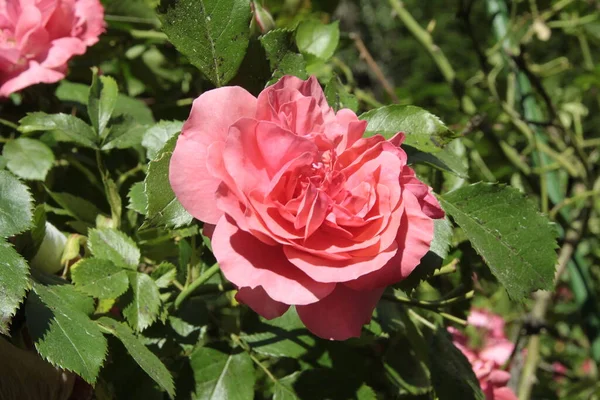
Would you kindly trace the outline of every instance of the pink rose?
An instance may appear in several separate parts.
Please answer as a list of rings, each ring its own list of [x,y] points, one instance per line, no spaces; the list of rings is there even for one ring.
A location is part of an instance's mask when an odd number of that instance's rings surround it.
[[[105,28],[103,8],[99,0],[0,0],[0,97],[5,97],[24,88],[37,83],[51,83],[64,79],[68,60],[75,55],[84,54],[87,47],[95,44]]]
[[[316,79],[301,80],[287,75],[274,85],[267,88],[256,98],[240,87],[226,87],[208,91],[195,100],[189,118],[184,125],[170,163],[170,182],[179,201],[197,219],[216,226],[212,235],[212,249],[225,277],[240,288],[236,298],[267,318],[279,317],[293,304],[306,327],[320,337],[340,340],[360,336],[362,324],[367,323],[385,287],[407,277],[429,249],[433,234],[433,219],[444,215],[429,187],[416,178],[413,170],[406,165],[407,156],[399,146],[405,136],[401,132],[388,141],[379,135],[362,139],[366,126],[351,110],[343,109],[336,113],[330,108]]]
[[[506,386],[510,378],[510,373],[502,369],[504,364],[508,361],[515,345],[506,338],[504,331],[504,321],[502,317],[483,309],[473,309],[469,315],[468,322],[479,329],[483,339],[481,347],[476,349],[470,347],[466,336],[455,328],[449,326],[448,330],[451,334],[455,345],[465,356],[471,364],[474,372],[486,397],[486,400],[517,400],[516,396],[512,390]]]

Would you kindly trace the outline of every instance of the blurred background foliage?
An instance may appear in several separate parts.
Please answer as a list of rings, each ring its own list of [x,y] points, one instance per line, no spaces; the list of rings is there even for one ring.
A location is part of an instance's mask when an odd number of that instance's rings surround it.
[[[255,2],[272,16],[274,27],[293,29],[311,19],[327,24],[339,20],[339,42],[333,56],[325,60],[305,57],[307,72],[316,75],[324,86],[337,76],[344,90],[353,96],[344,100],[359,113],[391,103],[419,105],[437,115],[461,137],[444,149],[456,174],[417,165],[417,173],[440,193],[477,181],[502,182],[522,190],[554,220],[561,236],[561,254],[566,260],[553,293],[537,294],[523,304],[513,304],[458,228],[452,235],[453,248],[434,277],[430,271],[397,286],[414,299],[438,301],[432,306],[410,309],[430,320],[465,318],[472,305],[489,308],[509,321],[509,336],[518,346],[511,360],[511,386],[523,399],[598,399],[600,391],[597,366],[600,361],[600,167],[600,2],[593,0],[268,0]],[[194,392],[194,362],[229,362],[197,345],[206,341],[238,343],[239,347],[252,346],[258,382],[256,398],[348,399],[431,398],[428,369],[421,364],[415,339],[402,330],[390,329],[390,324],[406,324],[407,316],[383,299],[363,338],[342,343],[320,341],[306,332],[292,314],[284,322],[265,322],[248,310],[237,307],[229,294],[218,298],[213,292],[192,297],[178,313],[144,331],[145,340],[175,374],[178,399]],[[4,118],[15,123],[28,111],[75,112],[81,107],[76,95],[90,84],[90,66],[114,77],[124,98],[122,105],[143,126],[161,120],[186,120],[193,98],[214,86],[169,43],[154,12],[158,0],[104,0],[108,30],[98,45],[71,63],[69,83],[32,87],[0,106]],[[160,398],[164,396],[114,341],[111,345],[111,363],[101,371],[96,398]],[[208,250],[192,256],[198,234],[190,231],[145,230],[134,234],[148,261],[174,256],[185,266],[191,257],[199,256],[205,266],[215,262]],[[270,71],[249,52],[232,82],[259,91],[270,76]],[[111,152],[104,162],[121,176],[135,170],[120,183],[121,197],[126,197],[138,164],[146,156],[134,153]],[[54,171],[54,192],[69,187],[71,193],[87,198],[108,214],[104,199],[94,201],[93,181],[74,189],[67,182],[81,178],[84,168]],[[439,301],[473,291],[463,301],[440,305]],[[268,28],[253,22],[254,40]],[[129,228],[136,226],[136,213],[127,214]],[[223,284],[218,274],[208,283],[215,287]],[[273,331],[284,337],[283,342],[273,342]],[[3,137],[11,131],[0,125]],[[38,200],[49,196],[41,189]],[[242,325],[245,336],[237,337]]]

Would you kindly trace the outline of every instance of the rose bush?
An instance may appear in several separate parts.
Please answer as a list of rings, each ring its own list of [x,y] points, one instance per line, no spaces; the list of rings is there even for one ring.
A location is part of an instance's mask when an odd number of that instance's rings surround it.
[[[444,215],[430,188],[416,178],[413,170],[406,165],[407,156],[400,146],[405,134],[399,133],[389,141],[378,135],[362,139],[366,126],[351,110],[343,109],[336,113],[330,108],[316,79],[301,80],[288,75],[255,97],[240,87],[225,87],[206,92],[195,100],[189,118],[184,125],[170,163],[170,182],[179,201],[196,218],[208,225],[216,225],[212,234],[213,249],[224,275],[240,289],[236,298],[267,318],[280,317],[292,304],[309,330],[321,337],[341,340],[360,335],[362,325],[367,323],[385,287],[407,277],[427,252],[433,237],[433,220]]]
[[[99,0],[0,0],[0,97],[5,97],[26,87],[39,83],[52,83],[65,78],[68,60],[74,56],[84,54],[87,47],[97,43],[99,35],[105,30],[104,10]]]
[[[487,400],[516,400],[517,398],[513,391],[507,385],[511,375],[503,369],[503,365],[507,362],[514,348],[513,343],[506,338],[504,331],[504,320],[500,316],[483,309],[472,309],[467,322],[476,328],[483,338],[481,347],[474,349],[470,346],[467,336],[453,327],[447,328],[453,337],[453,341],[470,362]]]

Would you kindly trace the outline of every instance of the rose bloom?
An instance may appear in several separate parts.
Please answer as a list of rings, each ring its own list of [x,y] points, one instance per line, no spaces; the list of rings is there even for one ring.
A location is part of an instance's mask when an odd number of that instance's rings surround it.
[[[75,55],[84,54],[87,47],[95,44],[105,28],[103,8],[99,0],[0,0],[0,97],[5,97],[26,87],[39,83],[52,83],[64,79],[68,60]]]
[[[401,132],[388,141],[381,134],[362,139],[367,123],[358,119],[351,110],[343,109],[336,113],[329,107],[319,84],[313,76],[306,81],[287,75],[274,85],[266,88],[256,98],[240,87],[224,87],[206,92],[194,101],[190,116],[185,123],[170,162],[170,184],[183,207],[212,231],[213,252],[226,278],[239,288],[236,298],[266,318],[274,318],[281,315],[293,304],[307,328],[320,337],[339,340],[360,336],[362,325],[369,322],[372,313],[386,286],[407,278],[429,249],[433,234],[433,219],[442,218],[444,214],[429,187],[419,181],[407,163],[407,156],[399,146],[405,137]]]
[[[504,321],[501,316],[489,312],[483,309],[472,309],[467,322],[471,325],[477,327],[483,338],[483,345],[477,349],[470,348],[467,337],[463,333],[452,327],[448,328],[454,343],[470,362],[484,394],[487,400],[517,400],[517,397],[511,389],[506,386],[510,378],[510,373],[502,369],[503,365],[507,362],[514,348],[513,343],[508,340],[504,333]]]

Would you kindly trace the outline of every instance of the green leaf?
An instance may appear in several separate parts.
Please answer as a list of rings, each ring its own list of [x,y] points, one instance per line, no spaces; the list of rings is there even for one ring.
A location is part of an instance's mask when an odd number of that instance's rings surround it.
[[[2,155],[7,159],[7,168],[16,175],[22,179],[37,180],[44,180],[48,172],[52,167],[55,159],[51,149],[39,140],[27,138],[20,138],[8,141],[4,146]]]
[[[194,374],[196,385],[194,400],[252,400],[254,397],[255,374],[252,361],[249,355],[244,352],[239,352],[235,354],[228,354],[209,347],[200,347],[190,355],[190,364]]]
[[[103,142],[102,146],[102,150],[109,150],[114,148],[125,149],[137,146],[141,144],[144,133],[147,128],[139,123],[128,115],[127,117],[120,117],[120,121],[115,121],[111,122],[110,130]]]
[[[125,325],[107,317],[101,317],[97,322],[105,329],[121,341],[129,353],[141,368],[157,383],[164,389],[165,389],[171,398],[174,398],[175,392],[172,376],[165,366],[156,355],[149,350],[138,338],[134,336],[130,329]]]
[[[127,115],[132,117],[140,124],[144,125],[154,123],[152,112],[144,102],[127,96],[123,94],[119,94],[117,100],[114,112],[114,116]],[[86,105],[87,103],[90,88],[86,85],[62,80],[59,85],[55,93],[58,99],[65,102],[73,102]]]
[[[0,302],[0,333],[7,335],[9,334],[9,326],[11,319],[15,314],[29,287],[29,268],[26,262],[21,255],[16,252],[9,244],[0,242],[0,293],[2,293],[2,298]]]
[[[86,200],[70,194],[68,193],[58,193],[47,190],[51,197],[55,201],[70,215],[80,221],[86,222],[90,224],[95,224],[96,218],[100,211],[94,204]]]
[[[337,76],[334,76],[327,84],[324,91],[325,95],[330,106],[336,111],[345,108],[351,109],[352,111],[357,112],[359,104],[357,98],[348,92]]]
[[[429,349],[429,359],[430,363],[431,379],[435,392],[440,400],[485,400],[478,381],[474,373],[470,364],[464,355],[454,345],[448,336],[447,332],[442,329],[438,329],[431,337]]]
[[[283,59],[288,53],[296,53],[297,49],[294,38],[294,33],[292,30],[284,29],[274,29],[263,35],[259,39],[264,49],[272,70],[276,70]]]
[[[178,136],[174,136],[167,142],[157,158],[153,161],[149,163],[148,172],[145,181],[145,191],[148,201],[146,221],[142,227],[157,226],[165,226],[175,228],[187,225],[192,221],[192,217],[183,207],[176,197],[170,185],[168,172],[170,159]]]
[[[138,331],[142,331],[153,323],[157,317],[161,303],[159,290],[156,284],[148,275],[141,273],[129,272],[128,275],[130,284],[132,288],[132,298],[130,303],[127,307],[123,309],[123,314],[131,326]]]
[[[427,153],[435,153],[441,151],[443,146],[453,140],[456,136],[438,117],[421,108],[413,106],[397,105],[389,105],[372,110],[362,114],[359,119],[368,121],[368,125],[366,131],[366,136],[371,136],[377,134],[382,134],[387,140],[399,132],[404,132],[406,136],[405,144]]]
[[[92,315],[95,309],[95,304],[94,299],[83,293],[76,290],[74,286],[69,284],[64,280],[57,277],[58,283],[51,287],[53,292],[72,308],[76,309],[88,316]]]
[[[249,27],[251,16],[250,2],[246,0],[162,0],[158,9],[160,18],[162,22],[162,28],[176,48],[188,58],[192,64],[199,68],[207,78],[217,86],[223,86],[235,75],[244,57],[249,42]]]
[[[356,394],[356,399],[359,400],[377,400],[377,396],[373,389],[369,386],[365,384],[363,384],[359,389]]]
[[[177,271],[177,267],[171,263],[167,262],[162,262],[151,274],[152,279],[154,279],[156,284],[158,288],[167,288],[176,278]]]
[[[125,293],[129,285],[127,273],[121,268],[114,265],[111,261],[94,258],[87,258],[78,262],[75,267],[71,269],[71,278],[77,289],[91,296],[102,299],[109,299],[116,298]]]
[[[273,400],[298,400],[299,398],[293,389],[293,385],[298,378],[301,372],[296,372],[292,374],[278,380],[274,382]]]
[[[269,85],[273,84],[285,75],[290,75],[298,77],[302,79],[307,79],[308,75],[306,71],[306,63],[303,56],[301,54],[293,53],[287,53],[283,58],[274,72],[272,77],[268,84]]]
[[[324,61],[329,60],[333,55],[338,45],[340,33],[338,20],[328,25],[316,20],[311,20],[300,23],[296,32],[296,42],[299,49],[304,55],[313,56]]]
[[[123,233],[115,229],[105,228],[98,229],[90,229],[88,235],[88,246],[93,255],[98,258],[111,261],[117,266],[130,269],[136,269],[140,260],[140,250],[132,239]]]
[[[88,114],[94,128],[98,135],[102,136],[108,122],[115,108],[118,94],[118,87],[114,79],[108,76],[98,76],[97,68],[93,68],[92,84],[89,91],[88,102]]]
[[[5,238],[10,237],[25,231],[30,228],[33,216],[32,209],[32,198],[27,187],[8,171],[0,170],[0,238]]]
[[[0,170],[5,169],[7,164],[7,162],[6,158],[1,155],[0,156]]]
[[[131,186],[128,195],[129,201],[128,208],[133,210],[140,214],[146,214],[146,210],[148,205],[148,200],[146,196],[144,182],[137,182]]]
[[[426,164],[440,170],[452,173],[461,178],[468,179],[468,167],[450,148],[451,145],[434,154],[420,151],[408,145],[401,145],[407,154],[409,164]]]
[[[290,308],[285,314],[278,318],[268,321],[262,325],[261,330],[256,333],[242,335],[243,340],[250,344],[255,352],[276,357],[285,357],[298,358],[304,355],[318,344],[317,340],[303,325],[294,309]]]
[[[114,180],[110,178],[105,174],[103,177],[103,182],[106,194],[107,200],[110,206],[111,212],[111,216],[113,223],[118,227],[119,223],[120,224],[122,212],[122,200],[119,193],[119,189],[116,184]]]
[[[148,128],[144,134],[142,141],[142,145],[147,149],[147,158],[150,160],[154,160],[166,143],[171,138],[181,131],[183,124],[181,121],[161,121],[149,128]]]
[[[93,129],[82,120],[72,115],[60,113],[58,114],[48,114],[41,112],[30,113],[19,121],[20,125],[19,130],[24,133],[28,133],[38,131],[52,131],[58,133],[57,140],[64,141],[73,142],[93,149],[97,149],[97,136]]]
[[[60,286],[45,286],[38,284],[34,284],[34,292],[28,299],[26,313],[30,331],[34,339],[36,348],[41,356],[54,365],[74,372],[91,384],[94,384],[105,358],[107,350],[107,343],[99,328],[89,317],[59,294],[57,290]]]
[[[552,289],[557,256],[555,251],[557,231],[545,216],[541,215],[531,201],[527,200],[518,190],[510,187],[485,183],[478,183],[449,192],[439,198],[443,208],[463,230],[475,249],[483,258],[513,300],[521,300],[536,289]]]

